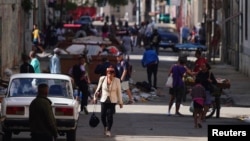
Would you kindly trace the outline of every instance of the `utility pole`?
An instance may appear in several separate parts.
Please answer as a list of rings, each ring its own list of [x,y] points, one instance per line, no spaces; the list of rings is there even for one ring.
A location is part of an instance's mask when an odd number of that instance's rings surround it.
[[[213,35],[214,37],[216,33],[217,35],[216,30],[216,26],[217,22],[216,24],[217,20],[217,7],[216,9],[217,5],[217,0],[213,0],[214,7],[213,8],[214,12],[213,10],[214,14],[213,12],[214,17],[213,20],[214,18],[213,23]],[[214,48],[212,49],[213,51],[213,62],[215,65],[215,57],[216,53],[217,49],[216,51],[216,46],[219,46],[217,45],[212,47]]]
[[[136,24],[139,25],[141,21],[140,20],[140,0],[136,0]]]
[[[214,0],[207,0],[207,5],[208,11],[207,9],[208,14],[207,12],[207,17],[205,22],[206,26],[206,38],[207,40],[206,45],[208,48],[208,61],[211,62],[211,53],[212,51],[210,43],[211,42],[211,38],[212,24],[212,1]]]

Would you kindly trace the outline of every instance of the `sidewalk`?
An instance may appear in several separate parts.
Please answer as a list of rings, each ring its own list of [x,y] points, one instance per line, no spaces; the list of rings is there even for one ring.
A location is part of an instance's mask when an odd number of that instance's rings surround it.
[[[217,77],[225,78],[230,80],[231,84],[231,85],[230,89],[224,89],[225,95],[222,95],[222,98],[226,98],[224,97],[227,96],[231,97],[233,101],[233,105],[232,106],[246,107],[250,107],[250,91],[249,86],[250,82],[250,78],[241,73],[237,71],[231,66],[226,64],[220,63],[215,63],[217,64],[212,64],[212,70],[216,76]]]

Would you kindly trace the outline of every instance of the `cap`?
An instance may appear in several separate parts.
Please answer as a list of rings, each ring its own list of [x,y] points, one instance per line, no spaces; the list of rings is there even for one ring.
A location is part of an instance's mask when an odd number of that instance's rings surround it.
[[[60,53],[62,51],[58,48],[56,48],[52,51],[55,53]]]
[[[115,55],[118,57],[119,56],[123,56],[123,53],[121,52],[119,52]]]

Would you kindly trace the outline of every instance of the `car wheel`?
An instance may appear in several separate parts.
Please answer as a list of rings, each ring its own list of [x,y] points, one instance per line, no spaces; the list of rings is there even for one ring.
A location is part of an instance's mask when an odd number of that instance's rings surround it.
[[[67,132],[66,135],[66,140],[69,141],[76,141],[76,130],[71,130]]]
[[[2,137],[2,141],[11,141],[12,136],[12,132],[10,131],[4,131]]]

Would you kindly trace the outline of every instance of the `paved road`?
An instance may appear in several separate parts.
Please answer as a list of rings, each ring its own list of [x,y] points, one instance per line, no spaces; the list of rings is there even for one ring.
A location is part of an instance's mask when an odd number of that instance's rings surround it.
[[[103,128],[101,122],[96,128],[92,128],[88,126],[88,121],[91,115],[81,115],[79,121],[77,133],[77,141],[103,141],[107,140],[116,141],[164,141],[168,140],[175,141],[180,141],[184,140],[189,141],[207,141],[207,125],[214,124],[218,124],[229,125],[235,124],[239,125],[244,124],[250,124],[237,119],[237,117],[244,115],[249,114],[249,108],[239,107],[229,107],[225,104],[222,105],[220,118],[214,118],[209,119],[204,123],[202,129],[195,129],[193,125],[193,119],[189,110],[190,97],[187,97],[187,101],[183,103],[183,105],[180,112],[184,114],[184,117],[172,116],[167,116],[166,114],[168,106],[167,105],[169,99],[169,95],[167,94],[167,90],[164,86],[165,81],[166,77],[166,72],[169,67],[172,63],[176,61],[178,54],[177,54],[167,50],[160,52],[160,56],[161,60],[165,60],[160,63],[158,77],[159,97],[156,97],[151,101],[144,102],[140,101],[132,105],[125,105],[123,109],[119,109],[117,106],[117,111],[114,117],[114,123],[112,131],[112,137],[110,138],[104,137],[103,132]],[[137,48],[131,56],[132,63],[134,67],[134,72],[133,77],[134,81],[141,81],[146,80],[146,73],[145,68],[142,68],[140,62],[142,50]],[[20,136],[12,136],[14,137],[13,141],[29,141],[29,133],[24,133]],[[100,105],[97,105],[97,114],[100,118]],[[90,112],[93,110],[93,105],[89,104],[88,108]],[[61,137],[57,140],[61,141],[65,141],[65,137]],[[175,110],[173,108],[172,112]]]
[[[188,109],[188,104],[183,105],[181,108],[181,112],[186,115],[184,117],[172,116],[166,116],[167,107],[166,102],[167,98],[162,98],[166,101],[157,102],[153,102],[137,103],[133,105],[125,105],[123,109],[119,109],[117,106],[117,111],[114,117],[114,125],[112,131],[112,137],[108,138],[103,135],[103,128],[101,123],[96,128],[92,128],[88,126],[88,120],[91,115],[81,115],[78,126],[77,135],[77,141],[103,141],[107,140],[120,141],[164,141],[168,140],[175,141],[180,141],[184,139],[187,141],[207,141],[207,125],[214,124],[236,124],[240,125],[245,123],[237,119],[236,117],[245,113],[250,110],[247,108],[242,108],[222,107],[222,113],[221,118],[213,118],[209,119],[204,123],[202,129],[195,129],[193,126],[193,119]],[[18,136],[14,136],[13,141],[29,141],[29,137],[27,133]],[[97,105],[97,114],[100,118],[100,105]],[[60,137],[58,141],[65,141],[65,137]],[[89,105],[89,110],[93,109],[93,105]]]

